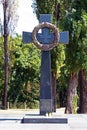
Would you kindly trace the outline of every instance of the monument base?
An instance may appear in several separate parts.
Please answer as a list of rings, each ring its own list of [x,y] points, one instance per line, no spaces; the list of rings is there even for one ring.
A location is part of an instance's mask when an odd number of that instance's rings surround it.
[[[68,123],[68,119],[66,118],[59,118],[55,117],[57,118],[53,117],[49,117],[41,116],[37,116],[33,117],[25,116],[21,121],[21,123],[40,123],[38,124],[43,123],[52,123],[63,124],[67,124]]]
[[[40,115],[46,115],[46,113],[52,113],[52,99],[40,99]]]

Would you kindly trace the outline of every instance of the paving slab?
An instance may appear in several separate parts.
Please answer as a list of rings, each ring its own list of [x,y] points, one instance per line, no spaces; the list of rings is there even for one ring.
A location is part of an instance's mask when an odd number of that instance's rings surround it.
[[[9,110],[10,111],[0,112],[0,130],[46,130],[44,129],[49,130],[87,130],[87,114],[66,114],[62,113],[62,111],[57,110],[57,112],[52,114],[52,119],[53,118],[67,118],[68,122],[69,123],[64,124],[52,123],[48,124],[50,123],[38,123],[22,124],[21,121],[26,115],[28,116],[32,115],[31,118],[39,113],[39,111],[37,110],[21,111],[22,112],[18,111],[13,111],[13,112]],[[51,118],[51,117],[45,117],[47,118]],[[36,117],[37,119],[37,116]]]
[[[0,124],[0,130],[71,130],[68,125],[63,125],[65,124],[60,125],[58,124],[44,124],[46,125],[40,124],[7,124],[3,125],[5,124]]]
[[[87,130],[87,114],[65,114],[61,116],[66,117],[68,118],[68,125],[70,126],[71,130]]]

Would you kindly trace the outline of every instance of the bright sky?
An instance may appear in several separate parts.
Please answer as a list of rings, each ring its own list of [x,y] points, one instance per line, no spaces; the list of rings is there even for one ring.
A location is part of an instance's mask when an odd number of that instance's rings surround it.
[[[19,7],[18,12],[19,18],[16,29],[15,30],[18,34],[22,34],[22,31],[26,31],[31,32],[36,25],[38,25],[38,21],[35,14],[34,15],[33,10],[31,6],[32,4],[32,0],[19,0]]]

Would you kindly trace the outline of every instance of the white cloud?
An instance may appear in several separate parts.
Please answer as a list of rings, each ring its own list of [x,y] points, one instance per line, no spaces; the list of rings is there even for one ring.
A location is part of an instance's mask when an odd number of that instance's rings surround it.
[[[16,29],[15,30],[18,34],[22,34],[22,31],[26,31],[31,32],[33,29],[38,23],[38,21],[35,14],[34,15],[33,10],[31,6],[32,2],[32,0],[19,0],[19,7],[18,12],[19,18]]]

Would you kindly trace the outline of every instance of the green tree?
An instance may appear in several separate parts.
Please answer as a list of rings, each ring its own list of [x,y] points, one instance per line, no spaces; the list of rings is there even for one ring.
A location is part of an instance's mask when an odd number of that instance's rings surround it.
[[[8,63],[9,57],[8,52],[9,54],[8,49],[8,37],[10,33],[11,35],[13,31],[16,23],[17,22],[17,18],[18,18],[16,14],[17,5],[18,1],[17,0],[15,1],[7,0],[3,0],[1,1],[0,2],[0,3],[3,7],[3,26],[2,24],[3,28],[3,36],[4,40],[3,38],[4,50],[4,92],[3,97],[2,106],[5,110],[7,107],[7,94],[8,80]]]
[[[52,61],[51,59],[52,73],[52,90],[53,94],[52,92],[53,98],[53,111],[56,111],[56,80],[59,74],[59,70],[60,68],[63,64],[64,58],[65,58],[64,53],[64,46],[59,45],[58,47],[54,48],[51,52],[51,57]],[[58,25],[58,21],[60,17],[60,1],[58,0],[50,0],[52,1],[46,0],[42,1],[34,0],[33,2],[33,6],[34,10],[37,15],[37,18],[39,18],[39,14],[44,14],[42,13],[47,14],[52,14],[53,18],[52,16],[52,21],[57,27]]]
[[[11,67],[10,68],[10,79],[9,84],[8,101],[9,101],[14,104],[16,104],[22,102],[26,102],[31,108],[33,103],[35,105],[39,98],[39,76],[40,56],[40,51],[33,45],[23,45],[21,42],[21,38],[19,37],[16,38],[11,40],[10,43],[10,54],[11,52],[10,63]]]
[[[53,15],[53,19],[54,23],[58,26],[59,24],[60,29],[63,30],[69,30],[69,46],[68,44],[65,50],[66,57],[65,62],[65,68],[67,68],[69,80],[68,79],[69,84],[68,89],[67,103],[66,112],[68,113],[72,113],[73,111],[73,100],[76,93],[76,88],[78,85],[78,73],[81,69],[83,74],[84,69],[87,70],[87,54],[86,50],[87,46],[86,42],[87,36],[87,5],[86,7],[87,1],[85,0],[83,1],[79,0],[75,1],[69,0],[58,1],[60,0],[50,1],[49,3],[49,0],[43,2],[35,0],[34,1],[34,8],[37,15],[39,18],[39,14],[42,13],[50,13]],[[55,66],[56,64],[56,60],[54,57],[55,61],[54,65],[54,71],[55,73],[58,66]],[[87,95],[86,91],[85,90],[85,95],[86,95]],[[55,53],[53,53],[55,58]],[[60,6],[60,10],[58,10],[59,8]],[[85,87],[86,86],[82,87],[85,88]],[[84,102],[83,99],[82,102]],[[86,100],[85,100],[85,104],[86,102]],[[84,83],[83,81],[82,83]],[[86,99],[86,96],[85,97],[85,98]],[[59,57],[59,54],[58,55]],[[53,66],[53,63],[52,64]],[[86,84],[86,81],[85,82]]]
[[[65,62],[68,67],[68,69],[70,73],[69,85],[68,90],[68,94],[66,110],[67,113],[72,113],[73,111],[73,99],[75,95],[76,86],[78,86],[78,73],[79,71],[84,69],[84,64],[86,67],[87,63],[87,59],[86,61],[87,54],[85,50],[86,50],[87,46],[86,42],[87,36],[87,12],[85,4],[86,4],[86,1],[77,0],[77,1],[72,2],[69,10],[67,10],[66,18],[65,16],[62,23],[64,22],[63,29],[68,29],[69,31],[70,37],[70,41],[68,46],[67,44],[66,51],[66,62]]]

